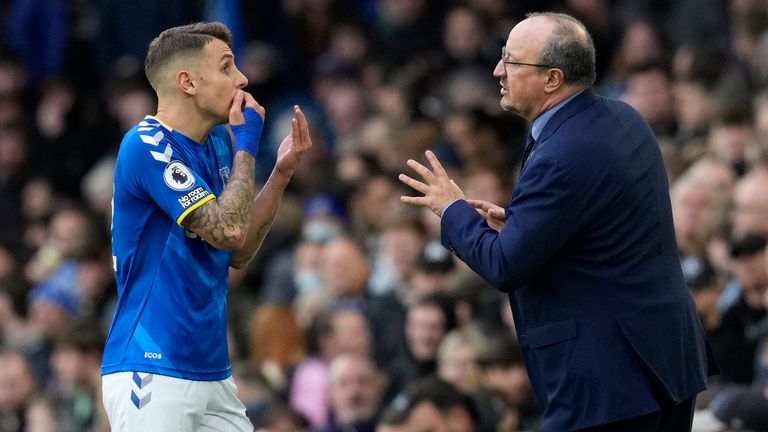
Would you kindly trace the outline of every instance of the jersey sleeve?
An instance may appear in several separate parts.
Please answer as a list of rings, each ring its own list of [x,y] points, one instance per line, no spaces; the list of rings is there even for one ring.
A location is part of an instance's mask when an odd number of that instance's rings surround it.
[[[129,177],[127,183],[133,185],[136,194],[153,201],[180,226],[186,216],[207,202],[215,198],[215,195],[210,187],[195,170],[193,165],[174,150],[170,140],[164,137],[164,131],[153,128],[145,133],[138,132],[126,142],[127,146],[122,163],[123,175]]]

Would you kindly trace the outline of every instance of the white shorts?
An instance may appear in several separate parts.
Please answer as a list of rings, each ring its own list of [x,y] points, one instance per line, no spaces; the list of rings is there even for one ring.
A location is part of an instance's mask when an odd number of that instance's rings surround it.
[[[193,381],[154,374],[130,372],[121,372],[102,376],[102,385],[104,406],[108,415],[112,432],[185,432],[222,431],[253,432],[254,427],[246,416],[244,404],[236,397],[237,390],[232,377],[219,381]]]

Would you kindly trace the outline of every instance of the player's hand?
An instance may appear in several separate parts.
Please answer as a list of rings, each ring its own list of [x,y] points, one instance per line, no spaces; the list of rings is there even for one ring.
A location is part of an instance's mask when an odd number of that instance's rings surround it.
[[[407,161],[407,165],[421,176],[423,181],[416,180],[404,174],[400,174],[398,178],[402,182],[425,195],[421,197],[405,196],[400,197],[401,201],[407,204],[420,205],[428,208],[439,217],[442,217],[442,212],[447,205],[458,199],[464,199],[464,193],[448,175],[437,158],[432,151],[426,151],[425,154],[432,168],[432,171],[416,161],[411,159]]]
[[[265,108],[260,105],[253,97],[251,94],[242,90],[238,90],[233,99],[229,114],[229,123],[231,126],[242,125],[246,123],[246,119],[243,113],[249,108],[253,108],[256,112],[261,117],[262,123],[265,118]]]
[[[504,208],[489,202],[480,200],[473,200],[471,199],[466,201],[481,214],[486,221],[490,228],[494,229],[495,231],[500,232],[505,225],[506,217]]]
[[[311,139],[306,118],[299,106],[295,104],[294,109],[294,116],[291,122],[292,129],[290,134],[282,141],[278,149],[275,171],[286,178],[291,178],[300,162],[309,151],[312,145]]]
[[[246,151],[255,158],[258,152],[258,148],[264,124],[265,110],[250,94],[241,90],[238,90],[233,100],[229,115],[230,126],[235,137],[235,151]]]

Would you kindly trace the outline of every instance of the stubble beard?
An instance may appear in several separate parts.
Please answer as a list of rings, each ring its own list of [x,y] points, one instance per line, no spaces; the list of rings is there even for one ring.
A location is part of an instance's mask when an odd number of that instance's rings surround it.
[[[514,107],[509,99],[509,91],[506,95],[502,95],[500,99],[500,106],[503,111],[508,112],[517,113],[517,111]]]
[[[517,115],[522,117],[521,113],[511,104],[508,102],[503,98],[500,101],[500,106],[503,111]]]

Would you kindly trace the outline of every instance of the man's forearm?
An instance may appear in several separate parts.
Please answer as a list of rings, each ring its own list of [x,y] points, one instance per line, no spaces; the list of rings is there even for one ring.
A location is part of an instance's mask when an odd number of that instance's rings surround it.
[[[246,239],[244,246],[239,250],[233,252],[231,263],[232,267],[239,268],[245,266],[258,250],[270,228],[277,212],[285,189],[291,179],[279,173],[274,169],[267,181],[253,202],[253,209]]]
[[[246,238],[250,225],[250,217],[254,203],[255,188],[255,159],[247,153],[242,151],[236,153],[233,164],[233,173],[219,198],[202,206],[191,213],[184,222],[184,226],[201,236],[213,246],[222,249],[239,250]]]

